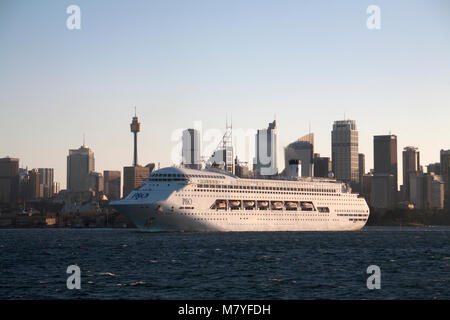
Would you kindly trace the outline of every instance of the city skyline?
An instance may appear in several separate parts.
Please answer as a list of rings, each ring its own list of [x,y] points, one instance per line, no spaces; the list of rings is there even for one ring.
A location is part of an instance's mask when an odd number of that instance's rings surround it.
[[[331,158],[331,126],[336,119],[352,119],[357,122],[359,134],[359,153],[365,154],[367,172],[373,165],[372,136],[394,134],[398,137],[398,160],[405,145],[419,147],[422,165],[439,162],[441,149],[450,149],[448,120],[450,116],[450,44],[446,40],[450,35],[450,4],[445,1],[396,1],[375,1],[381,8],[381,30],[368,30],[366,9],[372,2],[325,3],[269,2],[188,3],[178,2],[164,3],[136,1],[131,8],[115,2],[78,2],[82,12],[81,30],[70,30],[65,26],[67,2],[55,4],[5,1],[0,6],[0,37],[2,41],[0,86],[4,89],[0,92],[0,157],[8,156],[20,159],[20,166],[31,168],[54,168],[55,180],[66,189],[66,159],[68,150],[79,148],[85,132],[87,145],[95,152],[97,171],[118,170],[132,163],[133,145],[128,123],[135,104],[143,126],[139,136],[139,161],[143,164],[161,162],[161,167],[171,165],[172,134],[176,129],[192,127],[200,119],[204,129],[224,129],[226,114],[233,115],[233,128],[262,129],[275,115],[279,127],[278,150],[280,168],[284,162],[281,148],[312,131],[315,135],[314,151]],[[398,181],[402,183],[402,162],[398,161]]]

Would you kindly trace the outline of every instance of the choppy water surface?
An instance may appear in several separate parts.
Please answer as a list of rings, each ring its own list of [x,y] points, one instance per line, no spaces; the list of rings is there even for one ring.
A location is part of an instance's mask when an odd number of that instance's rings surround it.
[[[131,229],[0,229],[0,299],[401,299],[450,299],[450,227],[403,228],[387,227],[368,227],[359,232],[294,232],[272,233],[146,233]],[[68,290],[66,286],[66,268],[74,263],[81,268],[81,290]],[[366,272],[368,265],[378,265],[381,269],[381,290],[367,290],[366,281],[369,276]]]

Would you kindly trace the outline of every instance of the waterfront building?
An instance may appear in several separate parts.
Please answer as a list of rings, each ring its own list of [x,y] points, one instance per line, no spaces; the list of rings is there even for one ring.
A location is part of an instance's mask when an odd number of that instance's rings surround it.
[[[386,173],[379,173],[375,174],[371,177],[370,198],[370,202],[372,207],[378,209],[393,209],[396,205],[396,200],[397,196],[395,188],[395,179],[394,175]]]
[[[361,194],[362,186],[362,177],[365,173],[365,156],[363,153],[359,153],[358,156],[359,182],[359,186],[358,190]]]
[[[88,176],[88,182],[89,190],[94,191],[95,193],[95,195],[99,195],[102,191],[103,193],[104,179],[102,173],[96,172],[90,172]]]
[[[440,150],[440,171],[444,184],[444,198],[445,196],[444,204],[446,208],[450,208],[450,150]]]
[[[123,176],[124,176],[123,187],[123,197],[127,197],[132,191],[139,188],[143,185],[143,181],[147,179],[150,173],[150,168],[146,167],[138,166],[132,166],[128,167],[124,167]]]

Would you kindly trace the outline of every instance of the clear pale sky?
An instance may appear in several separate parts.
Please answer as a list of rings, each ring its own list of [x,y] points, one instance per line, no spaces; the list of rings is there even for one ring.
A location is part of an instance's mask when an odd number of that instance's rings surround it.
[[[224,130],[226,115],[232,116],[233,128],[245,130],[265,128],[275,115],[279,126],[280,162],[283,164],[281,148],[311,130],[315,135],[315,152],[330,157],[332,123],[345,117],[357,121],[360,153],[366,153],[366,171],[373,167],[373,135],[393,133],[398,137],[399,182],[401,182],[401,152],[404,146],[419,146],[422,165],[439,161],[439,149],[450,149],[450,0],[398,1],[283,1],[246,0],[112,1],[2,1],[0,5],[0,156],[19,157],[21,167],[55,167],[55,179],[65,188],[67,150],[80,147],[85,132],[86,143],[95,153],[96,171],[119,170],[132,163],[132,137],[129,128],[135,105],[143,128],[139,136],[139,162],[144,165],[150,162],[171,165],[171,153],[177,142],[171,141],[173,132],[181,128],[193,127],[195,121],[202,121],[203,130],[214,129]],[[68,30],[66,7],[76,3],[81,9],[81,30]],[[368,5],[378,5],[381,10],[381,30],[369,30],[366,26]],[[242,160],[253,160],[238,154]]]

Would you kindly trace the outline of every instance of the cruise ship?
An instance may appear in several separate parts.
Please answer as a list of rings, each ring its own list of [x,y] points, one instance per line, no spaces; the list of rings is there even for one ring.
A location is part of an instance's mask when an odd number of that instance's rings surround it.
[[[132,221],[138,228],[151,231],[348,231],[361,229],[366,223],[370,213],[365,199],[352,192],[346,184],[330,179],[302,178],[288,179],[242,179],[225,171],[213,170],[200,170],[172,167],[155,170],[139,189],[132,192],[125,198],[118,201],[111,202],[111,206]]]

